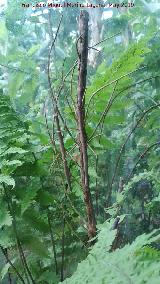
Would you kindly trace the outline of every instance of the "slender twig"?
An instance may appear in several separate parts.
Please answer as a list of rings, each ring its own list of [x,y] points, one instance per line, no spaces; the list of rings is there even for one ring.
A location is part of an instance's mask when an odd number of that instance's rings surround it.
[[[141,116],[137,121],[135,125],[131,130],[127,136],[125,140],[120,149],[119,154],[117,158],[115,167],[111,183],[110,190],[112,190],[113,183],[115,179],[117,170],[118,168],[121,157],[126,144],[133,133],[138,126],[139,124],[148,113],[160,106],[160,104],[158,104],[153,106],[152,106],[146,110],[144,112]]]
[[[109,110],[111,105],[112,105],[112,101],[115,93],[117,84],[118,84],[118,79],[115,83],[115,85],[112,93],[109,99],[107,106],[106,106],[104,111],[101,116],[98,123],[97,124],[94,130],[89,138],[89,140],[93,137],[96,131],[101,123],[103,119],[105,119],[106,116]]]
[[[63,82],[64,74],[64,69],[66,58],[64,58],[62,65],[61,79]]]
[[[66,220],[66,224],[67,224],[71,231],[76,237],[83,245],[86,249],[88,249],[84,242],[78,235],[75,231],[72,226],[68,221],[69,220],[65,219]]]
[[[120,32],[118,33],[113,35],[100,41],[96,43],[90,47],[89,48],[89,49],[93,48],[98,45],[113,38],[116,36],[120,35],[122,33]]]
[[[120,92],[116,94],[114,98],[112,100],[112,105],[111,103],[108,110],[109,112],[109,110],[113,104],[113,103],[118,96],[125,91],[131,88],[136,86],[137,85],[145,82],[157,77],[160,77],[160,76],[156,75],[157,76],[152,76],[150,77],[139,81],[126,87],[120,91]],[[99,134],[88,139],[88,143],[92,140],[97,137],[100,137],[102,134],[103,125],[101,128],[101,134]],[[67,153],[66,151],[66,156],[70,154],[77,146],[77,144],[75,144]],[[60,155],[61,154],[58,154],[55,160],[56,161]],[[159,108],[159,105],[158,106]]]
[[[66,123],[62,115],[58,109],[58,114],[63,124],[65,129],[69,135],[73,140],[77,145],[77,142],[75,138],[73,136]]]
[[[70,172],[66,158],[66,149],[65,149],[63,136],[60,125],[59,116],[60,113],[59,112],[57,104],[57,99],[54,92],[51,81],[50,70],[51,57],[51,53],[58,35],[62,20],[63,14],[60,19],[56,33],[53,41],[50,48],[48,58],[48,67],[47,71],[49,87],[53,105],[54,111],[54,116],[57,129],[58,139],[59,137],[61,155],[63,162],[64,166],[64,170],[65,174],[69,189],[71,190],[71,181]]]
[[[71,112],[74,116],[74,119],[76,119],[74,110],[73,109],[71,105],[67,96],[66,95],[66,100],[69,108]],[[76,141],[76,143],[77,143],[77,142]]]
[[[113,97],[111,96],[107,105],[107,113],[104,114],[104,117],[103,117],[101,122],[104,123],[104,120],[108,112],[112,106],[114,102],[120,94],[135,86],[143,83],[157,77],[160,77],[160,76],[156,75],[157,76],[152,76],[150,77],[139,81],[126,87],[123,89]],[[95,133],[98,127],[97,126],[95,131],[94,129],[94,134],[92,133],[88,140],[88,144],[94,137],[98,137],[96,136],[93,137],[93,136]],[[101,130],[101,134],[98,135],[101,136],[103,127],[103,126],[102,124]],[[158,105],[158,107],[159,107],[158,103],[157,102],[156,106]],[[99,122],[98,125],[99,127]],[[117,81],[118,83],[118,80]],[[142,112],[142,109],[141,110]]]
[[[66,80],[71,73],[73,69],[74,70],[78,63],[78,59],[76,59],[74,63],[71,67],[67,73],[64,77],[62,82],[57,91],[57,95],[56,99],[57,101],[59,97],[62,90],[64,86],[64,84],[66,81]]]
[[[72,71],[70,85],[70,95],[72,102],[74,110],[75,114],[76,112],[76,107],[73,96],[73,79],[75,68],[76,67],[75,65]]]
[[[124,78],[125,77],[126,77],[138,71],[140,71],[146,68],[148,66],[144,66],[139,68],[138,68],[121,76],[114,80],[112,80],[112,81],[105,84],[96,90],[91,96],[88,103],[86,111],[86,115],[87,117],[88,113],[90,107],[90,104],[92,100],[95,96],[96,94],[103,90],[107,87],[111,85]]]
[[[148,152],[154,147],[160,145],[160,141],[156,142],[147,147],[140,155],[137,161],[133,167],[127,178],[126,184],[127,182],[128,184],[128,182],[135,170],[135,169],[141,160],[142,159],[143,159]]]

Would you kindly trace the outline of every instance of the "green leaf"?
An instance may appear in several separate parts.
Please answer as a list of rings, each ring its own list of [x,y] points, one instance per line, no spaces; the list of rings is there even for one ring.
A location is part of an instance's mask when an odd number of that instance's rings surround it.
[[[11,218],[10,214],[6,209],[1,200],[0,218],[0,228],[2,228],[4,226],[11,226],[12,224],[12,216]]]
[[[27,53],[29,57],[30,56],[31,56],[39,50],[40,46],[40,44],[39,44],[32,46],[28,51]]]
[[[0,156],[4,156],[8,154],[16,154],[14,153],[19,154],[23,154],[28,152],[28,151],[21,148],[15,147],[10,147],[10,148],[3,153],[4,152],[0,153]]]
[[[3,184],[4,183],[10,186],[15,187],[15,183],[14,179],[9,176],[8,176],[1,174],[0,175],[0,183]]]
[[[49,258],[49,253],[47,248],[43,242],[37,237],[34,234],[34,238],[33,235],[29,235],[25,234],[27,235],[21,236],[22,243],[32,252],[36,255],[44,258]]]
[[[36,197],[38,189],[39,188],[28,188],[26,193],[25,194],[24,200],[23,198],[21,201],[21,214],[23,214],[28,208]]]

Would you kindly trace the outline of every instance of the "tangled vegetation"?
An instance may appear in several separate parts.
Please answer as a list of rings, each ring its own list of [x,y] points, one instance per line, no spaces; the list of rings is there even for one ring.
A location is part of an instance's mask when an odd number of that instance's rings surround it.
[[[160,61],[159,2],[136,0],[133,7],[102,8],[82,10],[78,8],[58,9],[42,7],[33,8],[37,1],[28,1],[29,7],[23,8],[20,0],[4,0],[0,6],[0,280],[1,284],[56,284],[62,282],[66,284],[136,284],[160,284],[160,278],[160,154],[160,114],[160,75],[159,71]],[[113,1],[120,4],[123,1]]]

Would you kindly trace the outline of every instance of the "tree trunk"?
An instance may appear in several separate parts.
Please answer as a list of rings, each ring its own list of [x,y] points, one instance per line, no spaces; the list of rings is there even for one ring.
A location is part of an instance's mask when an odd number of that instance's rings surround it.
[[[93,238],[96,234],[96,225],[94,211],[91,196],[89,184],[88,164],[87,143],[87,137],[85,127],[85,96],[86,82],[87,70],[88,48],[88,25],[89,17],[87,11],[81,11],[79,21],[79,31],[80,35],[77,42],[78,62],[78,83],[77,106],[77,120],[78,132],[79,136],[78,137],[78,141],[80,153],[80,160],[81,178],[81,182],[83,190],[84,196],[84,200],[86,207],[88,223],[88,235],[89,239]]]

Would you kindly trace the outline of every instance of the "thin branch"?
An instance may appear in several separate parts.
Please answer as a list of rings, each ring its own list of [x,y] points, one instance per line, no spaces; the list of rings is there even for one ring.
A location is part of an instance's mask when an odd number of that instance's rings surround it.
[[[64,86],[64,84],[66,81],[66,80],[72,71],[74,70],[78,63],[78,59],[76,59],[74,63],[71,67],[67,73],[64,77],[62,83],[59,87],[57,91],[57,95],[56,99],[57,101],[59,97],[62,90]]]
[[[160,104],[152,106],[145,111],[144,112],[138,120],[135,125],[131,130],[127,136],[125,140],[120,149],[119,154],[117,158],[115,167],[112,179],[111,184],[110,190],[112,190],[113,183],[115,179],[117,170],[118,168],[121,157],[126,144],[133,133],[138,126],[139,124],[146,115],[153,110],[160,106]]]
[[[113,38],[116,36],[120,35],[122,33],[120,32],[118,33],[113,35],[100,41],[93,45],[94,46],[89,47],[89,49],[93,48],[98,45]]]
[[[78,235],[75,231],[72,226],[67,220],[66,218],[66,223],[72,232],[76,237],[83,245],[86,249],[88,249],[84,242]]]
[[[60,113],[58,109],[57,103],[57,99],[54,92],[51,81],[50,70],[51,57],[51,53],[58,35],[62,20],[63,15],[62,15],[59,22],[58,27],[56,32],[55,37],[51,45],[48,57],[48,71],[47,69],[48,81],[49,85],[50,93],[52,100],[54,111],[54,116],[57,129],[58,137],[59,138],[61,155],[63,162],[64,166],[64,170],[65,174],[69,189],[71,190],[71,183],[70,172],[66,158],[66,152],[64,144],[63,136],[62,131],[60,125],[59,117]],[[62,120],[62,117],[61,118]]]
[[[106,109],[107,113],[105,115],[104,113],[103,122],[104,124],[104,119],[106,116],[111,107],[112,107],[113,103],[120,94],[129,89],[136,86],[136,85],[141,84],[154,78],[159,77],[160,77],[160,76],[156,75],[157,76],[152,76],[148,78],[141,80],[135,83],[130,85],[123,89],[113,97],[113,96],[110,97],[109,102],[107,105],[107,111]],[[93,137],[93,136],[95,133],[98,127],[96,127],[96,128],[93,132],[89,139],[88,140],[89,143],[94,137],[97,137],[97,135]],[[101,134],[99,134],[100,137],[102,134],[102,132],[103,126],[101,129]],[[158,105],[159,108],[159,106],[157,103],[156,106]],[[118,84],[118,79],[117,82]],[[98,125],[99,127],[99,122]],[[142,109],[141,110],[142,112]]]
[[[134,172],[135,169],[138,164],[141,160],[142,159],[143,159],[148,152],[154,147],[160,145],[160,141],[159,141],[157,142],[156,142],[147,147],[140,155],[138,159],[130,173],[127,178],[126,184],[127,183],[128,183],[129,180]]]
[[[70,85],[70,95],[72,102],[74,110],[75,114],[76,112],[76,107],[73,96],[73,79],[75,68],[76,67],[75,65],[72,71]]]
[[[142,70],[146,68],[146,66],[142,66],[144,67],[141,67],[125,74],[116,79],[112,81],[107,83],[95,91],[91,96],[88,103],[86,111],[86,116],[88,115],[88,111],[89,111],[90,104],[92,100],[95,96],[96,94],[103,90],[107,87],[115,83],[123,78],[128,76],[138,71]]]
[[[106,116],[109,110],[111,105],[112,105],[113,97],[114,97],[114,93],[115,93],[118,82],[118,79],[115,83],[115,85],[112,93],[110,97],[107,105],[99,120],[99,121],[96,126],[94,130],[89,138],[89,140],[92,139],[92,138],[94,135],[97,129],[101,123],[103,119],[105,119]]]

